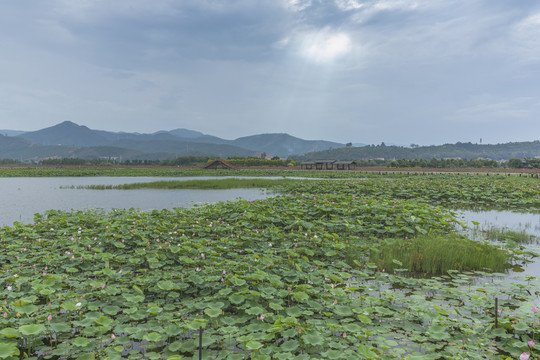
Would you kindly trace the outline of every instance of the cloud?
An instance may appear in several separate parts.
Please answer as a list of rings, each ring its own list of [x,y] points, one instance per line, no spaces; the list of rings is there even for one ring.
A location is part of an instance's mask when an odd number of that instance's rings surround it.
[[[309,61],[317,63],[328,63],[347,55],[351,51],[352,45],[351,39],[346,33],[342,32],[334,31],[328,28],[318,30],[299,34],[297,40],[298,51],[301,56]]]
[[[513,121],[525,118],[531,115],[531,110],[534,109],[538,110],[540,107],[540,102],[534,99],[526,97],[522,98],[502,99],[497,102],[483,102],[486,100],[494,100],[489,96],[483,96],[477,103],[457,110],[451,118],[455,121],[459,122],[472,123],[488,124],[496,120]]]
[[[523,60],[536,62],[540,60],[540,12],[527,17],[515,25],[511,32],[511,36],[515,42],[516,51],[521,55]]]
[[[507,119],[518,121],[533,133],[540,133],[540,108],[532,99],[540,98],[540,3],[532,0],[512,1],[473,0],[461,2],[438,0],[136,0],[53,0],[47,2],[29,0],[0,3],[0,77],[1,111],[14,125],[34,129],[69,119],[96,128],[153,132],[159,128],[187,127],[231,138],[261,132],[287,132],[306,137],[369,143],[397,142],[406,135],[405,143],[423,143],[420,136],[429,136],[431,144],[465,136],[460,128],[470,124],[491,128],[492,133],[511,134],[498,128]]]

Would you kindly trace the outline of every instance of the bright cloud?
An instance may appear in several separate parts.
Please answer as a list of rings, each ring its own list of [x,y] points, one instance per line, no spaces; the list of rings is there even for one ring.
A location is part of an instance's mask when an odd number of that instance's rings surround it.
[[[344,56],[352,50],[352,42],[350,38],[347,34],[340,32],[333,32],[327,28],[319,31],[304,34],[300,42],[300,52],[301,56],[311,61],[318,63],[328,63]]]

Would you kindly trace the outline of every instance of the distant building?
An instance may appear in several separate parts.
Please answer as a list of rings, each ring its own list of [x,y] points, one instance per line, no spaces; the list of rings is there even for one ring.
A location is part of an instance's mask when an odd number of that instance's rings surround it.
[[[220,169],[227,169],[236,170],[237,168],[225,160],[221,159],[217,159],[204,166],[203,169],[215,169],[213,170]]]

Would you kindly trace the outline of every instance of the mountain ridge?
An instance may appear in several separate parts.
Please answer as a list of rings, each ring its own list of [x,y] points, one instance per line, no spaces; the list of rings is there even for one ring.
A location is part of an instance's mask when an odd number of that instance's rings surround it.
[[[193,155],[201,155],[221,157],[240,156],[258,156],[262,153],[283,158],[296,154],[344,146],[343,144],[321,140],[305,140],[286,134],[261,134],[242,137],[234,140],[228,140],[193,130],[179,128],[168,131],[162,130],[147,134],[143,133],[117,132],[90,129],[86,126],[77,124],[71,121],[65,121],[50,127],[28,132],[21,132],[10,130],[5,132],[16,134],[14,138],[23,139],[31,143],[31,149],[26,149],[17,155],[10,151],[4,151],[0,143],[0,159],[9,156],[23,157],[27,160],[41,159],[45,155],[59,157],[82,155],[89,157],[93,154],[103,154],[103,148],[117,149],[111,157],[133,158],[134,156],[147,157],[151,154],[156,154],[159,159]],[[56,146],[56,154],[51,154],[50,146]],[[93,147],[101,147],[92,151],[87,150]],[[80,148],[87,148],[83,152]]]

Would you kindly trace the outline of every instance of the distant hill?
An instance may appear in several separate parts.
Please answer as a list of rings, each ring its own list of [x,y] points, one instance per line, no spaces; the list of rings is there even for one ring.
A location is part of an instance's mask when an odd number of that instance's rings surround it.
[[[24,131],[13,130],[9,130],[3,129],[1,130],[0,131],[0,135],[9,136],[16,136],[24,133]]]
[[[167,132],[165,131],[160,131],[156,133],[163,133],[165,132],[177,137],[181,138],[192,139],[201,137],[206,135],[198,131],[195,131],[182,128],[178,128],[180,129],[174,129]]]
[[[101,157],[109,157],[127,160],[140,159],[152,159],[159,160],[191,155],[202,156],[228,157],[235,156],[253,156],[263,152],[271,156],[287,157],[291,155],[343,146],[342,144],[325,141],[304,140],[285,134],[263,134],[244,137],[234,140],[227,140],[197,131],[179,128],[169,131],[159,131],[149,134],[93,130],[69,121],[65,121],[56,125],[36,131],[26,132],[5,131],[15,135],[8,138],[22,140],[18,142],[18,150],[3,151],[0,145],[0,158],[9,158],[29,160],[41,159],[47,157],[80,157],[86,159]]]
[[[485,145],[466,143],[408,147],[392,145],[377,145],[355,146],[320,140],[305,140],[283,133],[263,134],[241,137],[234,140],[227,140],[197,131],[180,128],[168,131],[163,130],[148,134],[96,130],[68,121],[36,131],[26,132],[11,130],[0,130],[0,159],[37,160],[53,157],[76,157],[85,159],[100,158],[114,158],[120,160],[161,160],[187,156],[208,156],[225,158],[235,156],[255,156],[263,152],[272,156],[289,157],[297,161],[323,159],[350,160],[385,159],[385,160],[447,158],[507,160],[511,158],[531,158],[540,156],[540,141]]]
[[[283,157],[287,157],[296,154],[301,154],[334,148],[340,148],[345,146],[343,144],[320,140],[305,140],[283,133],[278,134],[265,134],[242,137],[235,140],[231,143],[237,146]]]
[[[85,126],[81,126],[69,121],[66,121],[59,124],[43,129],[31,132],[26,132],[18,136],[18,137],[43,145],[61,145],[84,146],[96,146],[109,144],[108,143],[107,139]]]
[[[500,144],[484,144],[486,145],[467,143],[462,143],[426,146],[412,148],[396,146],[391,146],[371,145],[360,147],[349,147],[309,153],[302,155],[291,156],[298,161],[321,159],[352,160],[385,159],[385,160],[396,159],[411,159],[452,158],[473,159],[482,158],[496,160],[507,160],[511,158],[533,158],[540,155],[540,141],[534,141],[532,142],[519,142]]]

